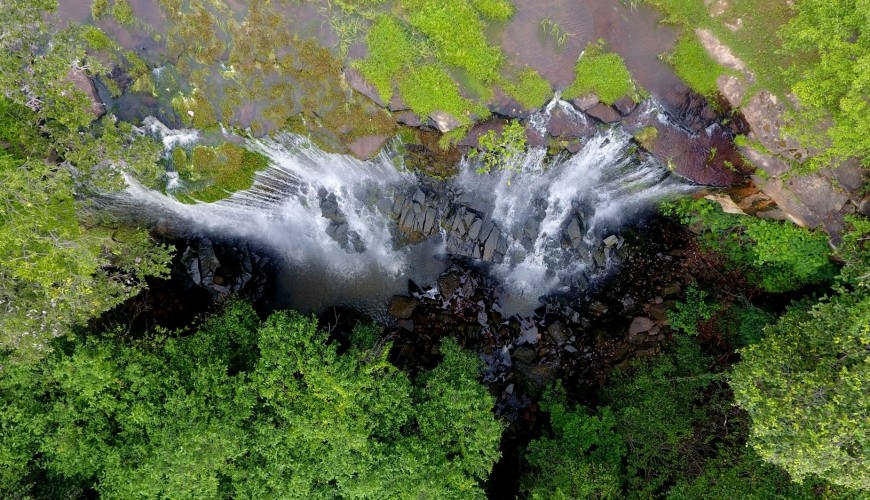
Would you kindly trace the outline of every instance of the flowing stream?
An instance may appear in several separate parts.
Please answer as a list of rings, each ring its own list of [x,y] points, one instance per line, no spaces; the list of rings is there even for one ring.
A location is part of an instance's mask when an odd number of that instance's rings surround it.
[[[665,196],[694,189],[671,175],[667,168],[648,155],[636,153],[629,135],[614,127],[591,137],[579,153],[547,159],[544,148],[530,148],[517,164],[518,170],[477,175],[475,162],[463,160],[458,177],[442,182],[422,179],[403,168],[399,144],[393,144],[369,162],[322,151],[302,137],[282,133],[268,139],[246,141],[246,146],[269,157],[271,166],[256,175],[253,187],[216,203],[182,204],[171,197],[131,183],[123,198],[143,217],[179,233],[252,240],[267,245],[282,259],[284,271],[277,278],[282,297],[277,305],[312,310],[335,304],[351,305],[378,316],[390,295],[407,292],[407,280],[430,286],[455,257],[484,266],[504,285],[503,311],[522,314],[538,306],[538,297],[571,286],[584,286],[617,264],[623,241],[619,229],[634,222]],[[169,144],[190,140],[191,132],[162,129],[152,122],[150,128]],[[556,99],[530,121],[541,128],[554,108],[571,106]],[[179,188],[179,180],[172,179],[168,190]]]

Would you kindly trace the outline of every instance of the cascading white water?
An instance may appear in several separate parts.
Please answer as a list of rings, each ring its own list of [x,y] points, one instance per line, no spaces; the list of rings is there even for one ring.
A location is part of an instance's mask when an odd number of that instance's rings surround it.
[[[385,151],[369,162],[321,151],[304,138],[289,134],[247,142],[247,147],[268,156],[271,166],[256,175],[253,187],[216,203],[188,205],[132,183],[126,194],[129,201],[150,207],[158,219],[225,236],[255,239],[274,248],[295,268],[286,278],[289,290],[300,286],[307,299],[292,300],[290,306],[312,309],[328,304],[371,305],[392,294],[403,292],[407,278],[431,284],[447,264],[445,240],[450,237],[447,217],[460,204],[500,232],[499,259],[490,268],[524,304],[534,309],[537,297],[572,282],[572,275],[594,274],[589,258],[601,245],[601,239],[631,220],[665,195],[689,189],[671,177],[667,169],[653,159],[632,154],[631,138],[619,129],[609,129],[589,140],[578,154],[547,160],[544,148],[531,148],[521,160],[521,173],[506,172],[478,175],[474,164],[464,160],[459,177],[434,187],[427,182],[425,194],[418,190],[418,178],[404,169],[393,151]],[[400,244],[397,205],[419,196],[429,201],[423,210],[437,214],[437,223],[429,222],[433,236],[419,244]],[[569,105],[556,99],[531,121],[534,126],[544,127],[553,108]]]

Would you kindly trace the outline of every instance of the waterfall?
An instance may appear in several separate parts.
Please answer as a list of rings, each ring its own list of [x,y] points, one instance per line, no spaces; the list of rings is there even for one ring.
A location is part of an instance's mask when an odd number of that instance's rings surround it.
[[[388,147],[370,162],[324,152],[300,136],[283,133],[270,138],[248,140],[245,146],[268,157],[271,166],[256,174],[251,188],[214,203],[183,204],[164,194],[148,190],[131,181],[124,195],[127,203],[146,208],[153,221],[184,231],[255,240],[270,247],[295,269],[286,276],[287,288],[304,297],[289,304],[301,308],[340,303],[370,306],[395,293],[404,293],[408,278],[431,285],[453,257],[480,263],[504,284],[514,305],[505,305],[506,311],[537,307],[537,297],[570,286],[583,286],[619,262],[618,250],[624,244],[618,229],[632,222],[664,196],[693,189],[671,176],[669,170],[651,157],[636,152],[630,137],[617,127],[599,132],[585,143],[579,153],[548,158],[543,148],[530,148],[520,162],[519,171],[477,175],[475,162],[463,159],[458,177],[444,183],[421,179],[404,168],[398,147]],[[544,127],[553,108],[571,106],[556,99],[530,120],[533,126]]]

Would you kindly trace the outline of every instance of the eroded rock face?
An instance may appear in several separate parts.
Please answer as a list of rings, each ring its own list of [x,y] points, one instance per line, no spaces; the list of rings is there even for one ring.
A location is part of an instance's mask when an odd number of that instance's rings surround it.
[[[182,254],[181,261],[186,270],[187,275],[195,286],[205,289],[215,300],[221,300],[234,293],[256,301],[263,296],[267,282],[271,260],[265,253],[258,252],[245,243],[216,245],[206,237],[189,243]]]
[[[819,152],[802,147],[800,143],[784,133],[786,107],[777,96],[763,89],[746,99],[747,87],[756,79],[744,63],[737,57],[709,31],[698,29],[696,33],[710,56],[722,65],[740,72],[740,77],[731,75],[718,77],[717,85],[722,95],[732,107],[740,108],[744,119],[751,130],[747,135],[750,144],[740,150],[761,173],[753,176],[753,182],[778,205],[782,212],[766,209],[759,215],[779,219],[784,218],[802,226],[824,228],[836,243],[843,228],[843,215],[857,211],[865,204],[866,196],[860,191],[868,174],[853,157],[835,168],[810,174],[790,175],[794,164],[802,163]],[[761,144],[761,148],[752,145]]]

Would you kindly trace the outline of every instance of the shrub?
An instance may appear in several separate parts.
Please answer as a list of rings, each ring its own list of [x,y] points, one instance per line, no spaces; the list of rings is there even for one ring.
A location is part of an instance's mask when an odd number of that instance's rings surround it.
[[[510,170],[519,172],[522,166],[520,162],[525,151],[526,145],[525,127],[519,121],[511,121],[499,133],[492,129],[479,138],[479,150],[473,151],[468,155],[472,158],[478,158],[481,163],[476,172],[480,174],[488,173],[492,170]]]
[[[734,265],[741,268],[755,284],[771,292],[784,292],[808,285],[832,280],[836,269],[829,259],[831,251],[824,233],[799,227],[790,223],[724,213],[717,203],[704,199],[684,199],[675,203],[664,205],[664,213],[678,216],[684,224],[697,226],[702,230],[699,239],[705,248],[722,254]]]
[[[546,392],[540,404],[541,409],[549,414],[551,434],[532,441],[529,445],[525,457],[532,470],[523,479],[522,488],[531,499],[619,498],[621,491],[622,460],[626,452],[625,444],[621,436],[614,431],[616,420],[609,408],[603,408],[597,416],[582,407],[570,404],[560,383]]]
[[[682,331],[686,334],[693,336],[699,335],[697,328],[699,323],[710,320],[715,313],[720,309],[720,305],[707,303],[705,299],[709,295],[707,291],[699,290],[694,283],[687,288],[685,300],[676,302],[671,310],[668,311],[667,315],[670,326],[675,330]]]

